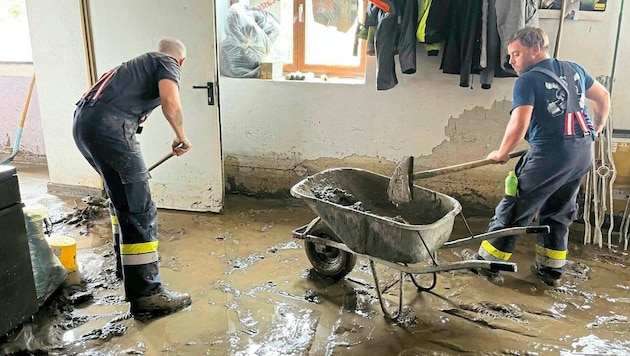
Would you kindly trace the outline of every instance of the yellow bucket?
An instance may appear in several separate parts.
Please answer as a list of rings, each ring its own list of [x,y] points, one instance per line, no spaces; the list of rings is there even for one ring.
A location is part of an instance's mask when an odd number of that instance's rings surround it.
[[[46,238],[53,252],[59,259],[61,263],[66,269],[69,273],[77,270],[76,255],[76,240],[70,237],[66,236],[54,236]]]

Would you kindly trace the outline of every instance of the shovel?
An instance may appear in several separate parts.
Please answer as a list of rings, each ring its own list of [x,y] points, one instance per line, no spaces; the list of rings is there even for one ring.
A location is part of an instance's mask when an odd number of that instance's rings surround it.
[[[412,194],[413,190],[413,180],[434,177],[440,175],[461,171],[479,167],[491,164],[496,164],[497,162],[490,159],[484,159],[446,167],[417,172],[413,173],[413,155],[402,160],[397,166],[390,180],[388,187],[388,196],[390,201],[396,205],[410,202],[413,198]],[[526,150],[521,151],[513,152],[509,154],[509,159],[522,156]]]
[[[172,151],[165,155],[159,160],[148,168],[148,170],[149,172],[169,159],[174,156],[174,153]],[[184,145],[183,141],[174,148],[182,148]]]

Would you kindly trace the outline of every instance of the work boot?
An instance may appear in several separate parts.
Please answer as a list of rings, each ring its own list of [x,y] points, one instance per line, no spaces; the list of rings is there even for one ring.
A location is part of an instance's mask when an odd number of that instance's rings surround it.
[[[531,267],[531,272],[535,277],[543,282],[547,285],[552,287],[556,287],[560,285],[561,273],[547,268],[541,267],[534,263]]]
[[[136,315],[141,314],[167,314],[178,310],[188,306],[191,304],[191,298],[189,294],[185,293],[180,293],[163,288],[160,292],[150,296],[142,297],[130,301],[131,306],[130,310],[132,314]]]
[[[469,268],[469,272],[470,271],[474,273],[485,277],[492,280],[496,279],[500,277],[500,272],[494,269],[478,268]],[[468,249],[463,249],[460,254],[463,259],[468,261],[481,260],[485,260],[477,253],[475,253]]]

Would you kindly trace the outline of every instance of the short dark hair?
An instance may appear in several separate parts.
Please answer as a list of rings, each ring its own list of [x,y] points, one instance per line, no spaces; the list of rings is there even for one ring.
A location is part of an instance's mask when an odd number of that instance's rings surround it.
[[[538,45],[541,49],[548,50],[549,40],[547,34],[541,28],[533,27],[528,26],[520,29],[510,36],[507,42],[507,46],[508,45],[516,41],[520,41],[523,46],[530,48],[535,47],[533,46]]]

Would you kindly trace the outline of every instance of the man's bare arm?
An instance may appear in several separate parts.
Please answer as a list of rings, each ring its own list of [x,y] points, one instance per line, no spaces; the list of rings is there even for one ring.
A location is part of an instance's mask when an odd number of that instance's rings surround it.
[[[176,136],[173,146],[183,142],[185,147],[178,148],[174,148],[173,151],[178,156],[188,151],[192,146],[188,140],[184,131],[183,114],[180,100],[178,84],[169,79],[161,79],[158,84],[159,92],[163,114],[171,126]]]
[[[513,151],[514,149],[524,138],[530,123],[533,110],[533,106],[529,105],[522,105],[513,110],[509,121],[499,150],[493,151],[486,157],[499,163],[505,163],[509,161],[509,153]]]
[[[605,126],[610,112],[610,94],[602,84],[596,81],[594,83],[585,93],[586,97],[592,101],[593,116],[592,119],[594,127],[597,133],[600,133]]]

